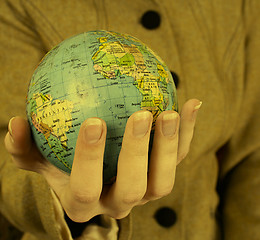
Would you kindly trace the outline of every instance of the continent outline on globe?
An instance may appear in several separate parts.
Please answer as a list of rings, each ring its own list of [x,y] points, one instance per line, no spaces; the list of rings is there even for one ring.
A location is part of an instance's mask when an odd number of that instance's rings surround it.
[[[99,117],[105,120],[107,125],[107,139],[104,158],[104,182],[109,182],[116,174],[117,157],[120,151],[124,129],[127,119],[135,112],[139,110],[147,110],[153,113],[153,130],[156,119],[161,112],[167,110],[173,110],[178,111],[176,89],[169,70],[160,57],[139,40],[129,35],[100,30],[82,33],[65,40],[51,50],[40,62],[33,75],[29,85],[27,97],[27,115],[36,144],[44,157],[61,170],[70,173],[72,166],[77,136],[81,124],[87,117]]]

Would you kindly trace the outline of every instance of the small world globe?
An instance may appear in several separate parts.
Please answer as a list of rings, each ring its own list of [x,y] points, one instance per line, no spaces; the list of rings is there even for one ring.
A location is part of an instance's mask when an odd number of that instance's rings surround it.
[[[82,33],[67,39],[56,46],[46,54],[37,67],[30,81],[28,91],[26,109],[33,137],[37,147],[44,157],[52,164],[64,172],[70,174],[73,162],[77,138],[81,125],[87,118],[96,117],[103,119],[106,123],[107,129],[106,145],[104,154],[103,171],[103,183],[110,183],[115,179],[117,170],[117,162],[121,147],[126,123],[129,117],[135,112],[141,110],[149,110],[153,115],[153,122],[150,140],[150,150],[156,120],[160,113],[167,110],[173,110],[178,111],[176,91],[173,79],[169,70],[161,58],[147,46],[135,37],[125,34],[121,34],[116,32],[99,30]]]

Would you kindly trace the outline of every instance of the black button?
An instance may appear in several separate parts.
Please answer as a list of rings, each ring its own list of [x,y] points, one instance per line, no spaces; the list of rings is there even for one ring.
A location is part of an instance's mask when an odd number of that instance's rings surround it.
[[[168,228],[172,226],[176,223],[177,219],[177,216],[174,210],[168,207],[163,207],[159,209],[158,209],[154,216],[160,226],[161,225],[163,227]]]
[[[176,88],[178,88],[179,82],[179,78],[177,74],[175,72],[171,71],[172,76],[175,84]]]
[[[160,14],[155,11],[152,10],[145,12],[141,19],[141,22],[144,27],[150,30],[158,28],[160,26],[161,20]]]

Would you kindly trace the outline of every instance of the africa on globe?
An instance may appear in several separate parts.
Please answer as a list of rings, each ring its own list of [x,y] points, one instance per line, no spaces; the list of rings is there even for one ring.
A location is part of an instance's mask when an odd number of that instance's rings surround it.
[[[27,97],[27,115],[35,142],[39,150],[48,161],[64,172],[70,174],[72,167],[78,133],[82,123],[89,117],[98,117],[104,120],[107,126],[107,133],[103,167],[103,183],[109,183],[115,178],[117,169],[117,161],[120,151],[127,119],[135,112],[141,110],[149,110],[153,115],[153,122],[152,135],[156,119],[161,112],[168,110],[177,110],[177,102],[176,89],[171,75],[163,60],[141,41],[132,36],[115,32],[99,30],[81,33],[65,40],[48,52],[39,64],[32,77],[29,86]]]

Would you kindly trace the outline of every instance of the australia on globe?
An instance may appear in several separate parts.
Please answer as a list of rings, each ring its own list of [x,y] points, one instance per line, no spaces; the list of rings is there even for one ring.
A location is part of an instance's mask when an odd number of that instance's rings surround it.
[[[39,64],[34,73],[29,84],[26,109],[34,140],[39,150],[48,161],[64,172],[70,174],[72,167],[78,133],[82,123],[89,117],[98,117],[104,120],[107,126],[107,133],[103,167],[103,183],[109,183],[115,179],[117,168],[117,161],[120,151],[127,119],[135,112],[141,110],[149,110],[153,115],[153,123],[151,139],[153,135],[155,122],[159,114],[166,110],[178,110],[176,90],[171,74],[162,59],[147,46],[136,38],[129,35],[108,31],[99,30],[86,32],[74,36],[63,41],[46,54]]]

